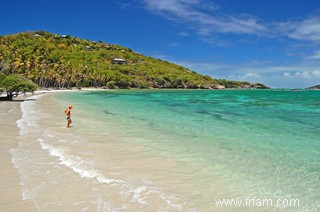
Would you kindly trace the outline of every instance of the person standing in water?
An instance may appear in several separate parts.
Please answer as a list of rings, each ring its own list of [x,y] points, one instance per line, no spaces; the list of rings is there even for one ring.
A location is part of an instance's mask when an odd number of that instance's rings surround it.
[[[64,111],[66,115],[67,123],[66,127],[69,128],[70,128],[70,124],[72,123],[71,116],[71,109],[74,107],[70,105],[65,111]]]

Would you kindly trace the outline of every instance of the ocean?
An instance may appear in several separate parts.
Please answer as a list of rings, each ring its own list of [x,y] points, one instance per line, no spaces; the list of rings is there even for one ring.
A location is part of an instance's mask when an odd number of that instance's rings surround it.
[[[18,147],[11,150],[13,162],[21,176],[23,198],[33,200],[39,211],[320,211],[320,95],[320,91],[262,90],[106,90],[70,92],[33,96],[21,104],[22,117],[17,123],[20,130]],[[73,122],[70,129],[65,128],[66,122],[64,111],[69,104],[74,106],[71,115]]]

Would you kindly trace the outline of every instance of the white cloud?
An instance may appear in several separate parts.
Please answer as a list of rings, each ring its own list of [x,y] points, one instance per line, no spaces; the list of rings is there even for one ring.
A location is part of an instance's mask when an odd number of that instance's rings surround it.
[[[218,12],[219,6],[216,5],[209,1],[203,0],[144,0],[143,3],[145,8],[150,11],[154,13],[159,14],[170,20],[181,23],[187,23],[192,27],[197,30],[198,34],[202,36],[210,36],[216,33],[223,33],[246,34],[256,34],[254,35],[264,34],[266,31],[266,27],[259,23],[256,17],[248,15],[240,15],[234,16],[221,13]]]
[[[313,53],[314,54],[306,58],[309,59],[320,59],[320,50],[316,51]]]
[[[320,71],[316,70],[317,71],[308,71],[286,72],[282,72],[262,73],[256,74],[258,73],[238,74],[233,74],[226,77],[228,79],[244,81],[248,81],[252,83],[255,82],[260,82],[265,84],[268,86],[275,88],[305,88],[309,87],[313,85],[319,84],[320,80]]]
[[[299,71],[291,73],[287,72],[283,73],[284,78],[285,77],[291,78],[295,78],[312,79],[316,79],[320,80],[320,70],[313,70],[311,71]]]
[[[256,82],[260,82],[264,79],[263,78],[260,74],[256,73],[246,73],[244,74],[232,74],[227,77],[229,79],[243,81]]]
[[[290,72],[284,72],[283,75],[285,77],[290,77],[291,76]]]
[[[178,34],[182,37],[188,37],[189,35],[189,33],[185,32],[181,32]]]
[[[314,16],[301,21],[290,21],[286,22],[278,23],[275,24],[276,29],[281,33],[286,36],[297,40],[305,40],[316,41],[320,41],[320,16]]]
[[[187,24],[188,26],[197,31],[198,35],[202,37],[202,40],[209,43],[217,44],[211,40],[216,40],[214,37],[219,33],[228,33],[242,35],[253,35],[267,37],[279,37],[284,36],[295,40],[320,41],[320,16],[313,16],[303,20],[275,22],[273,23],[261,22],[258,17],[253,16],[249,14],[227,14],[222,12],[223,8],[209,0],[142,0],[142,6],[153,13],[160,15],[174,22]]]
[[[256,73],[248,73],[243,76],[245,78],[260,78],[261,77],[260,74]]]

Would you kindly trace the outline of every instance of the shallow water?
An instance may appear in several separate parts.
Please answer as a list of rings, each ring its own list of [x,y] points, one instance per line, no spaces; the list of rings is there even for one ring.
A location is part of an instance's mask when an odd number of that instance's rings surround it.
[[[24,198],[33,200],[40,210],[111,211],[240,211],[314,211],[319,210],[320,164],[320,143],[318,138],[320,118],[320,91],[304,91],[296,92],[281,90],[270,90],[266,91],[252,90],[203,91],[165,90],[132,91],[75,92],[45,95],[35,100],[22,103],[23,118],[17,122],[20,129],[20,142],[18,147],[12,151],[14,164],[18,167],[24,187]],[[299,206],[261,206],[256,202],[243,206],[216,206],[216,199],[230,198],[249,199],[254,197],[258,199],[270,199],[274,200],[299,199]],[[74,106],[72,113],[73,127],[69,129],[64,128],[65,123],[63,110],[70,104]]]

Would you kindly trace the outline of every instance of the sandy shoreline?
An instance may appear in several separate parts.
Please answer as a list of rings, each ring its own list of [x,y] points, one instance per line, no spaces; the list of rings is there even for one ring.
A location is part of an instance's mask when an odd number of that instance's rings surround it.
[[[6,101],[0,102],[0,159],[1,163],[0,176],[0,211],[37,211],[36,207],[31,200],[22,200],[22,187],[20,184],[20,176],[17,169],[14,166],[12,162],[12,156],[9,150],[15,148],[18,144],[19,130],[15,122],[21,118],[21,110],[20,105],[22,100],[26,98],[26,96],[22,96],[15,99],[15,101],[10,102]]]
[[[18,146],[19,138],[19,129],[16,124],[16,121],[20,119],[22,115],[21,108],[21,103],[33,94],[29,94],[27,95],[20,95],[11,102],[9,101],[0,101],[0,159],[1,163],[0,176],[0,211],[38,211],[32,200],[23,200],[22,193],[22,188],[20,179],[20,175],[17,169],[12,162],[12,155],[10,151]],[[79,90],[56,90],[52,89],[44,90],[38,90],[32,95],[39,95],[47,93],[68,92],[90,91],[94,90],[96,91],[102,89],[90,88],[86,88]]]

